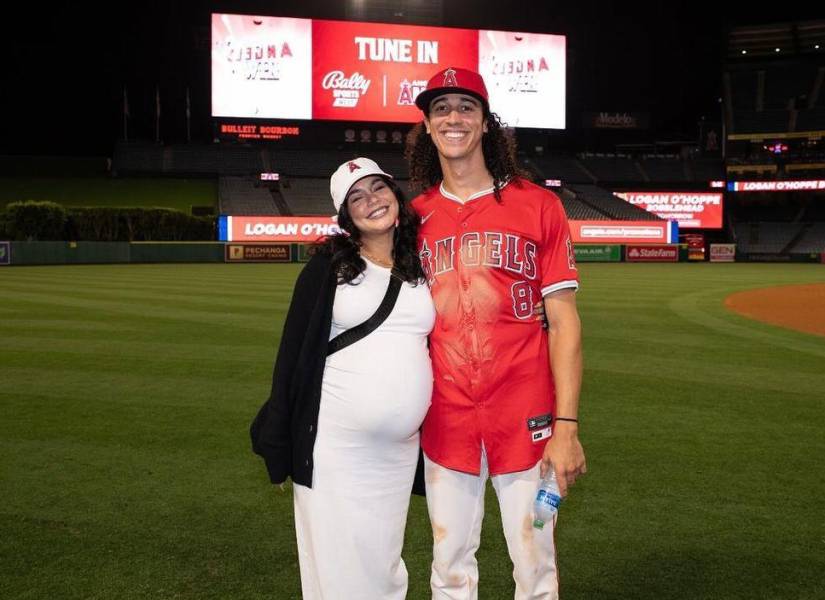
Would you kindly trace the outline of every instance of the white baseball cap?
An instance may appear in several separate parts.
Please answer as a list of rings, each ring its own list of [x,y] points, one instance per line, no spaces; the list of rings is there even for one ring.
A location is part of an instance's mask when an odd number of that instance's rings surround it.
[[[345,199],[347,194],[354,183],[367,176],[378,175],[391,178],[393,176],[383,171],[375,161],[364,157],[360,157],[348,161],[340,165],[330,178],[330,189],[332,198],[336,213],[338,212]]]

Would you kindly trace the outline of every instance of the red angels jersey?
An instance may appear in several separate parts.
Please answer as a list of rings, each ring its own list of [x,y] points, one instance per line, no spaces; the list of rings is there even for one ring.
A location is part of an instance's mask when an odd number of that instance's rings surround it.
[[[438,315],[429,341],[435,381],[432,402],[422,428],[421,446],[430,459],[450,469],[479,474],[482,444],[492,475],[525,470],[540,460],[546,441],[551,434],[549,418],[556,408],[546,332],[533,314],[533,305],[544,296],[560,289],[578,289],[579,281],[566,216],[558,196],[525,180],[511,180],[501,190],[501,202],[496,201],[492,188],[474,194],[464,204],[438,184],[417,197],[412,204],[421,219],[418,242],[419,254]]]

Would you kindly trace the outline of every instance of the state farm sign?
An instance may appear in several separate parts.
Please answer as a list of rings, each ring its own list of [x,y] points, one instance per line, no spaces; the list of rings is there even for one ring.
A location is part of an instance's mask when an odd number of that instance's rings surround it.
[[[678,262],[678,246],[674,245],[659,246],[657,245],[628,245],[626,248],[626,262]]]

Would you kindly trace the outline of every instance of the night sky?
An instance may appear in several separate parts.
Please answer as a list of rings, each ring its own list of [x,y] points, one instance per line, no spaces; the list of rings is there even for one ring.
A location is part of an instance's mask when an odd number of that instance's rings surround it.
[[[95,9],[76,3],[58,2],[45,5],[33,3],[7,18],[1,43],[5,76],[0,95],[3,116],[0,127],[0,153],[24,154],[109,155],[121,131],[122,87],[129,89],[132,134],[145,139],[153,138],[155,86],[159,86],[162,102],[162,138],[168,142],[184,141],[186,86],[192,90],[192,137],[203,142],[211,138],[209,107],[209,14],[214,11],[310,18],[345,19],[344,3],[309,0],[277,2],[152,1]],[[638,3],[583,0],[569,3],[529,2],[519,11],[510,10],[516,2],[463,2],[443,0],[443,26],[563,33],[568,36],[568,124],[577,125],[580,111],[649,112],[654,133],[662,138],[694,135],[699,117],[718,120],[726,32],[731,26],[825,17],[825,9],[789,12],[782,5],[755,13],[724,6],[686,2]]]

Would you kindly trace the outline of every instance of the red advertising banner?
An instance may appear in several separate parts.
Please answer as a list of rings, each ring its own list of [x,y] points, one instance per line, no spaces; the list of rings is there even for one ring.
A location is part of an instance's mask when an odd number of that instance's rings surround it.
[[[258,139],[278,140],[288,137],[299,137],[301,134],[300,127],[296,126],[268,125],[250,123],[244,124],[239,124],[219,123],[217,126],[218,133],[223,137],[230,137],[240,139]]]
[[[678,246],[674,245],[659,246],[653,245],[627,245],[625,257],[627,262],[678,262]]]
[[[219,240],[230,242],[314,242],[328,235],[334,234],[340,231],[332,217],[225,216],[219,218]],[[669,244],[678,241],[678,229],[675,222],[657,221],[569,221],[570,230],[573,243],[589,243],[594,244],[623,243]]]
[[[414,99],[426,86],[428,79],[441,68],[442,59],[448,60],[451,66],[474,69],[478,67],[478,34],[475,30],[349,22],[312,20],[312,32],[314,41],[313,64],[312,116],[319,119],[370,121],[380,115],[382,120],[401,122],[418,122],[422,113],[414,106]]]
[[[735,262],[736,248],[736,244],[710,244],[710,262]]]
[[[807,191],[821,191],[825,190],[825,180],[784,180],[780,181],[740,181],[728,182],[728,191],[739,192],[785,191],[796,191],[800,190]]]
[[[221,236],[222,241],[235,242],[315,242],[326,236],[340,232],[340,230],[331,217],[281,217],[259,216],[226,216],[226,234]]]
[[[626,192],[616,192],[615,195],[631,204],[638,206],[664,219],[673,219],[678,220],[680,228],[706,228],[717,229],[722,227],[723,203],[723,194],[715,192],[680,192],[658,191],[628,191]]]
[[[705,261],[705,236],[701,233],[680,234],[680,240],[687,245],[689,261]]]
[[[678,229],[675,222],[659,221],[569,221],[572,239],[574,243],[641,243],[666,244],[678,241]]]

